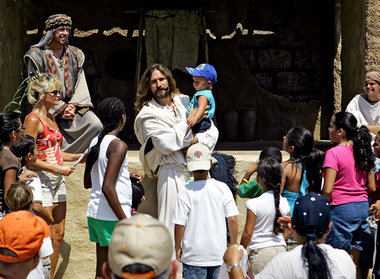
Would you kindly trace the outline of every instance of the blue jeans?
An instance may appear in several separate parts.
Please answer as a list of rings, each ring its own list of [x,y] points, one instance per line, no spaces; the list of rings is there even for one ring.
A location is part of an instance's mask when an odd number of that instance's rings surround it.
[[[368,249],[372,238],[370,229],[366,219],[369,213],[369,203],[365,201],[360,202],[353,202],[335,206],[331,206],[331,220],[333,223],[331,231],[325,242],[335,248],[343,249],[349,253],[353,247],[361,251]]]
[[[219,273],[220,267],[221,266],[213,266],[209,267],[205,266],[194,266],[183,263],[183,272],[182,276],[186,279],[217,279]]]
[[[211,122],[210,119],[203,119],[192,127],[192,130],[193,134],[199,133],[203,133],[208,130],[211,126]]]

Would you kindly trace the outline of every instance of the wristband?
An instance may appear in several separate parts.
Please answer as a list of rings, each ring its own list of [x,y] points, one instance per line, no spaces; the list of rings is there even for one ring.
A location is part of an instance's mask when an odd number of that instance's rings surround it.
[[[236,267],[240,267],[240,264],[235,264],[231,265],[227,267],[227,271],[228,273],[232,271],[232,269]]]
[[[248,183],[250,182],[248,180],[244,178],[245,179],[242,179],[243,182]]]

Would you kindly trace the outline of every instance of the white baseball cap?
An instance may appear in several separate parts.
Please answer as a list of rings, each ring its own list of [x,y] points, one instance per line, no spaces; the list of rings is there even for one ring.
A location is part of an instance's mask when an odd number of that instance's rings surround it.
[[[204,170],[209,170],[211,167],[211,153],[208,147],[202,144],[198,143],[191,146],[190,147],[187,151],[186,159],[187,163],[187,167],[189,171]]]

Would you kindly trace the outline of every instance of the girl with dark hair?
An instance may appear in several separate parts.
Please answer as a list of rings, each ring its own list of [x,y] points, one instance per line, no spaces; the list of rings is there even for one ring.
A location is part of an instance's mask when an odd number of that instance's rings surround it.
[[[371,146],[371,136],[367,128],[364,125],[357,129],[357,120],[353,114],[346,112],[337,112],[332,118],[330,123],[329,132],[330,140],[338,145],[328,150],[324,161],[325,177],[323,191],[323,195],[330,201],[331,209],[331,219],[333,223],[332,230],[326,241],[334,247],[346,250],[351,256],[355,264],[359,267],[359,260],[361,252],[368,249],[371,239],[371,232],[366,219],[369,213],[368,193],[375,192],[374,164],[375,156]],[[368,272],[367,266],[363,266],[363,275]]]
[[[13,112],[5,112],[0,114],[0,180],[0,215],[3,215],[3,211],[8,211],[8,208],[5,202],[5,196],[10,186],[11,185],[16,182],[17,177],[17,173],[20,168],[21,164],[19,159],[12,153],[10,149],[14,143],[18,142],[23,132],[24,128],[17,113]]]
[[[245,173],[243,178],[238,188],[238,193],[239,197],[244,198],[252,198],[260,196],[263,192],[261,187],[258,184],[256,178],[249,182],[249,180],[253,173],[257,172],[258,162],[252,162]],[[275,158],[280,164],[282,161],[282,155],[280,149],[276,147],[265,147],[260,153],[259,157],[259,161],[268,158]]]
[[[321,192],[322,174],[321,169],[324,153],[313,148],[314,142],[313,134],[307,129],[302,127],[295,127],[288,132],[283,141],[283,149],[289,153],[290,159],[283,163],[282,164],[283,169],[282,184],[282,196],[287,198],[290,208],[290,214],[292,215],[295,202],[298,198],[306,194],[307,191]]]
[[[293,231],[297,239],[298,246],[291,251],[282,253],[273,258],[260,273],[255,276],[255,279],[267,278],[308,279],[328,279],[339,278],[354,279],[356,276],[355,266],[350,257],[344,250],[339,249],[335,249],[329,245],[324,243],[326,237],[329,233],[332,225],[330,221],[330,207],[328,201],[324,197],[317,193],[311,192],[297,199],[292,219],[288,216],[280,217],[280,221],[284,230],[288,230]],[[224,256],[224,261],[227,266],[234,265],[241,260],[242,254],[235,245],[231,245],[227,250]],[[244,277],[242,270],[239,266],[233,269],[229,274],[229,279],[243,279]]]
[[[131,214],[133,215],[138,213],[138,206],[143,202],[141,201],[145,200],[145,192],[143,186],[140,182],[135,179],[132,179],[131,177],[132,187],[132,210]]]
[[[245,248],[249,247],[249,267],[248,274],[254,276],[261,271],[270,260],[276,255],[282,252],[286,251],[286,244],[279,224],[277,220],[280,216],[284,216],[289,214],[290,209],[286,199],[280,196],[282,170],[278,161],[272,158],[268,158],[259,161],[257,172],[257,182],[263,189],[263,194],[259,197],[248,200],[246,204],[247,208],[247,214],[245,228],[241,240],[241,244]]]
[[[103,125],[103,129],[101,133],[92,140],[86,162],[84,181],[85,188],[92,188],[87,213],[90,241],[95,242],[96,246],[97,263],[96,268],[96,278],[102,278],[102,265],[106,261],[107,257],[109,241],[114,228],[119,220],[131,217],[132,196],[131,177],[141,183],[141,176],[137,173],[129,173],[128,169],[127,144],[117,137],[119,133],[124,127],[126,120],[125,108],[123,102],[119,99],[115,97],[109,97],[100,102],[97,109],[97,114]]]

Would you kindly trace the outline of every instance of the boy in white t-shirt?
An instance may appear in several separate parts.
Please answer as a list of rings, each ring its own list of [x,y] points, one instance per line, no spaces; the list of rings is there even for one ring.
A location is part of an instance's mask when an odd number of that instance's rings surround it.
[[[223,256],[224,252],[227,247],[226,228],[226,217],[231,238],[231,244],[236,244],[238,231],[237,224],[237,216],[239,213],[231,192],[226,184],[210,178],[208,171],[211,167],[211,152],[204,144],[195,144],[188,149],[186,157],[188,170],[193,174],[194,181],[189,183],[179,192],[173,218],[173,222],[175,225],[175,248],[177,260],[183,262],[183,277],[187,279],[217,278],[221,264],[223,263]]]

